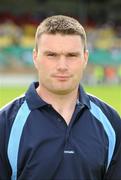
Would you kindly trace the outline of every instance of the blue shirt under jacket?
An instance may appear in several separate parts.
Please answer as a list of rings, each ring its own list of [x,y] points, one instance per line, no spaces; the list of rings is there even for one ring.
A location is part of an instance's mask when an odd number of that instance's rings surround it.
[[[73,180],[121,180],[121,119],[114,109],[97,98],[86,93],[80,85],[79,89],[79,100],[78,100],[70,123],[67,125],[64,119],[53,107],[42,100],[37,93],[36,90],[38,83],[36,82],[31,85],[25,95],[19,97],[0,110],[0,180]]]

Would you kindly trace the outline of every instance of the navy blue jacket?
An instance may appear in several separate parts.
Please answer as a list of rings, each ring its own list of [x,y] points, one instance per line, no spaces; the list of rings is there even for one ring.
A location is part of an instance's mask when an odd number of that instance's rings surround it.
[[[25,94],[12,102],[8,105],[1,109],[0,114],[0,180],[52,180],[121,180],[121,120],[115,110],[97,98],[91,95],[85,93],[81,86],[79,89],[79,99],[77,102],[73,116],[69,125],[66,124],[63,118],[53,107],[42,100],[37,93],[36,90],[38,83],[33,83]]]

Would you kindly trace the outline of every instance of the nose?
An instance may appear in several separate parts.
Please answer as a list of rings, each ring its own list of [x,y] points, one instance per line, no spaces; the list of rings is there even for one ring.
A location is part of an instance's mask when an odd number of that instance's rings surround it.
[[[67,70],[68,69],[68,65],[66,57],[64,55],[60,56],[60,58],[58,59],[57,68],[58,70],[63,72]]]

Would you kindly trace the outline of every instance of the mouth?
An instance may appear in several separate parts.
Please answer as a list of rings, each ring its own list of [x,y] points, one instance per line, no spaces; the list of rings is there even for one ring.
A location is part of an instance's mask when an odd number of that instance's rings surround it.
[[[54,78],[61,81],[65,81],[71,78],[69,77],[71,76],[63,75],[56,75],[52,77],[54,77]]]

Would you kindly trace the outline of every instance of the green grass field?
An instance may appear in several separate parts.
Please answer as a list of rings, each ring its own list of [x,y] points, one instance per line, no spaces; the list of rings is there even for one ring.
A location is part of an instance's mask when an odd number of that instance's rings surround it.
[[[96,86],[92,87],[86,86],[85,89],[87,92],[92,94],[96,96],[110,105],[115,109],[116,109],[116,110],[120,115],[121,117],[121,84],[120,86],[116,85],[118,86]]]
[[[120,115],[121,115],[121,86],[117,86],[119,85],[115,86],[91,86],[93,87],[89,86],[85,86],[85,90],[89,93],[90,93],[98,97],[104,101],[106,102],[117,110]],[[20,87],[17,86],[13,87],[0,87],[0,108],[13,99],[22,94],[26,91],[27,87]]]

